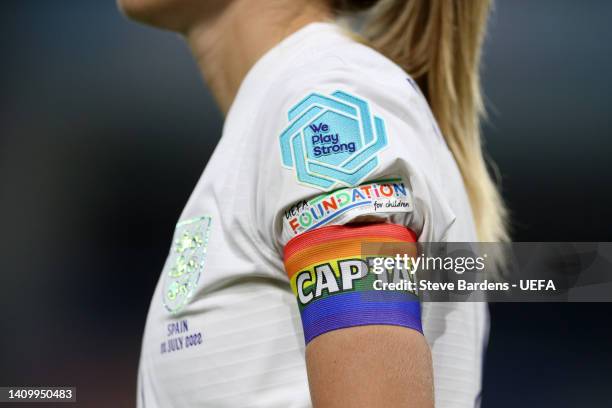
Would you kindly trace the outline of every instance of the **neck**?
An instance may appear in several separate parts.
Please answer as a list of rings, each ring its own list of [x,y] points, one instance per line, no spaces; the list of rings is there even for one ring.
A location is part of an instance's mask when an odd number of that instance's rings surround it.
[[[195,23],[187,33],[187,40],[200,68],[203,76],[214,96],[218,105],[224,114],[228,111],[245,76],[260,57],[292,33],[312,22],[331,20],[331,11],[322,2],[309,0],[278,1],[274,0],[233,0],[217,16]]]

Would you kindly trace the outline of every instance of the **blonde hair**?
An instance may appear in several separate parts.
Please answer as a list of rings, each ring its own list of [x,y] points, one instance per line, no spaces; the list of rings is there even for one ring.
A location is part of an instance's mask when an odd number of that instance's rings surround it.
[[[507,212],[502,199],[488,171],[482,148],[480,122],[484,115],[484,107],[480,84],[480,68],[481,51],[491,0],[335,0],[334,5],[339,12],[370,10],[362,34],[370,45],[403,67],[405,71],[417,81],[428,101],[439,126],[460,170],[469,198],[476,225],[479,240],[485,242],[507,241],[509,237],[507,230]]]

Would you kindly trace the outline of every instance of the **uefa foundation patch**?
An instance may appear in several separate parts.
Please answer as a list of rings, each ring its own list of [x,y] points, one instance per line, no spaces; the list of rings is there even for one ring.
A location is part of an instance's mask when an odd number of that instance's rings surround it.
[[[291,238],[305,232],[331,224],[341,224],[344,219],[353,219],[360,215],[375,215],[379,213],[405,213],[412,212],[414,207],[412,193],[406,184],[399,178],[390,178],[365,183],[356,187],[338,189],[328,193],[317,196],[309,200],[304,200],[293,205],[285,211],[283,231],[288,231],[287,238]]]
[[[289,124],[280,136],[281,159],[283,166],[294,170],[298,181],[303,184],[320,189],[327,190],[336,185],[355,186],[371,173],[378,166],[378,153],[388,144],[384,121],[379,117],[372,115],[368,104],[365,100],[341,91],[337,91],[328,96],[313,92],[288,111]]]
[[[183,221],[178,223],[175,230],[171,250],[164,269],[163,304],[168,311],[175,314],[181,311],[191,298],[197,286],[200,276],[204,269],[208,242],[212,220],[211,216],[203,216]]]

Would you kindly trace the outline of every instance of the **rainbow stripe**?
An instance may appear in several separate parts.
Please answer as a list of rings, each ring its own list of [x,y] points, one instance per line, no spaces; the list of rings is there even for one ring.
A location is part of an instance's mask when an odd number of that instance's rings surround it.
[[[394,291],[381,291],[373,289],[373,282],[381,277],[369,271],[369,259],[375,257],[395,256],[392,243],[406,248],[405,244],[417,242],[415,234],[404,226],[392,224],[368,224],[362,225],[328,226],[301,234],[289,241],[284,250],[284,262],[293,292],[296,296],[301,314],[306,344],[319,335],[332,330],[349,327],[381,324],[402,326],[422,331],[418,298],[413,293]]]

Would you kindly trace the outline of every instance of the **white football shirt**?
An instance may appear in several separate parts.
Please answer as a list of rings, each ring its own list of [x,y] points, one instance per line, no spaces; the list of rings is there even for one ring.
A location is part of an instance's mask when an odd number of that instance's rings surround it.
[[[313,23],[297,31],[267,53],[249,71],[226,118],[221,139],[178,221],[170,251],[151,303],[142,344],[138,384],[138,406],[149,408],[190,407],[307,407],[311,405],[305,365],[303,332],[295,297],[290,288],[283,264],[283,247],[293,236],[320,226],[345,223],[360,217],[372,216],[410,227],[422,242],[472,242],[477,238],[466,192],[455,161],[440,134],[426,102],[413,81],[398,66],[370,48],[359,44],[332,23]],[[436,407],[473,407],[479,404],[482,358],[489,323],[485,303],[423,303],[422,308],[423,331],[433,354]],[[336,207],[322,207],[320,198],[332,194]]]

